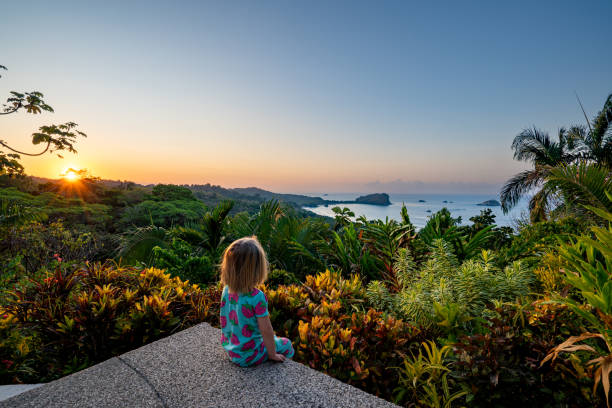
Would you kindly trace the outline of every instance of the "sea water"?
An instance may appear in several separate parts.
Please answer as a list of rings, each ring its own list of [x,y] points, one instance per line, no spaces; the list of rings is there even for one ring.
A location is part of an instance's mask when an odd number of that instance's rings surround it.
[[[347,207],[355,213],[356,217],[363,215],[368,219],[390,219],[401,220],[400,212],[402,205],[406,206],[411,222],[419,228],[423,227],[431,215],[445,207],[449,210],[454,218],[461,217],[461,225],[470,224],[469,218],[480,214],[483,209],[490,208],[496,217],[495,221],[498,226],[507,226],[516,227],[517,221],[527,216],[527,203],[524,199],[508,213],[504,214],[500,206],[481,206],[477,204],[490,200],[500,200],[494,195],[470,195],[448,194],[390,194],[391,206],[382,206],[363,204],[336,204],[325,206],[325,205],[305,208],[320,215],[335,217],[332,208],[336,206]],[[340,194],[308,194],[320,197],[327,200],[346,201],[355,200],[358,196],[366,194],[354,193],[344,193]]]

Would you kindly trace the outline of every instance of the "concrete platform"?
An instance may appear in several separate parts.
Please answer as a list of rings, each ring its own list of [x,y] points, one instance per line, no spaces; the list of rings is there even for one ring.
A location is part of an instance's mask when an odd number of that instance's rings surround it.
[[[2,401],[27,391],[31,389],[39,387],[44,384],[18,384],[14,385],[0,385],[0,401]]]
[[[219,343],[220,330],[204,323],[68,376],[0,402],[1,407],[206,407],[394,407],[390,403],[293,361],[282,363],[266,363],[261,366],[252,368],[240,368],[230,362]]]

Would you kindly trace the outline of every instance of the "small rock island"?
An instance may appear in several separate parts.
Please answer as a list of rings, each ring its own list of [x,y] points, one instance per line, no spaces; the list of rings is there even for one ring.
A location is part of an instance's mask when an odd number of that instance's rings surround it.
[[[375,194],[371,194],[358,197],[355,201],[355,203],[362,204],[376,205],[383,206],[388,206],[392,204],[389,199],[389,195],[385,193],[377,193]]]
[[[499,202],[496,200],[488,200],[478,204],[476,205],[481,206],[486,206],[490,207],[501,206],[500,202]]]

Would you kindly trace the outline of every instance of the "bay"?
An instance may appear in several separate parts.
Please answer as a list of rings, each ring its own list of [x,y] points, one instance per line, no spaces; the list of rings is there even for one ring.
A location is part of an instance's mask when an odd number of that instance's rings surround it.
[[[401,220],[400,212],[402,205],[406,205],[411,221],[417,227],[422,228],[432,214],[445,207],[450,211],[453,217],[460,217],[463,225],[470,224],[469,218],[479,214],[483,209],[490,208],[496,217],[496,225],[516,227],[517,220],[527,215],[527,201],[523,200],[507,214],[504,214],[500,206],[485,207],[478,204],[488,200],[500,200],[495,195],[469,194],[390,194],[391,206],[381,206],[362,204],[337,204],[341,207],[347,207],[355,213],[356,217],[363,215],[369,220],[378,219],[384,220],[385,218]],[[340,193],[334,194],[314,193],[308,195],[321,197],[327,200],[347,201],[352,200],[367,193]],[[332,209],[335,205],[322,205],[315,207],[304,207],[308,210],[320,215],[334,217]]]

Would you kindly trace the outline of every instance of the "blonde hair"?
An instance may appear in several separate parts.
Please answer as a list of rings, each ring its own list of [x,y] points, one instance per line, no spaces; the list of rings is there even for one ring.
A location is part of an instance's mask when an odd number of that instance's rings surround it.
[[[232,293],[247,293],[266,280],[268,272],[268,263],[265,252],[256,237],[252,236],[239,239],[233,242],[228,247],[224,252],[221,265],[221,282],[227,286]]]

